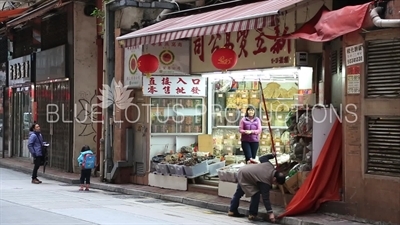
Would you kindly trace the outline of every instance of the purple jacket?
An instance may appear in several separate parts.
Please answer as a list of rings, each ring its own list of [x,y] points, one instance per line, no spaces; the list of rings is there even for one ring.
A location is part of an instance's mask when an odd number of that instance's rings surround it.
[[[36,134],[36,133],[32,131],[30,131],[29,134],[28,144],[28,148],[33,157],[43,156],[42,155],[42,150],[43,138],[40,132]],[[39,139],[40,137],[40,141]]]
[[[262,127],[260,119],[257,117],[252,118],[254,119],[247,118],[249,117],[245,117],[241,119],[239,126],[239,130],[241,134],[241,141],[250,142],[259,142],[259,135],[262,131]],[[251,131],[252,133],[250,134],[246,134],[246,131]]]

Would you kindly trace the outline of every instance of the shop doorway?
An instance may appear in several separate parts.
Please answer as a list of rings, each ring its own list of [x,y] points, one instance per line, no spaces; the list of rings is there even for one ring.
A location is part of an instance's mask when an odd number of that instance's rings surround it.
[[[12,132],[11,143],[13,154],[11,155],[15,156],[28,158],[31,157],[28,148],[29,128],[33,122],[32,109],[31,86],[21,86],[23,87],[14,88],[12,89],[11,102],[12,106],[10,111],[12,127],[11,132]]]
[[[58,82],[50,82],[36,84],[37,106],[37,121],[41,127],[41,131],[45,141],[50,144],[49,153],[49,163],[50,167],[58,168],[67,172],[72,172],[72,166],[72,120],[71,113],[73,112],[70,100],[70,81],[66,80]]]

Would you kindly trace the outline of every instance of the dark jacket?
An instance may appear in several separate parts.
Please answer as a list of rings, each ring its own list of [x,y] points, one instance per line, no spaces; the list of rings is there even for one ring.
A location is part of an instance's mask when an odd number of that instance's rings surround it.
[[[239,169],[238,174],[238,182],[240,186],[244,192],[246,197],[250,197],[259,192],[262,196],[263,201],[267,212],[271,212],[272,209],[269,198],[269,192],[272,188],[273,179],[276,171],[273,165],[269,161],[265,161],[265,162],[257,164],[250,164],[246,165]],[[268,159],[272,159],[275,157],[271,154],[264,156]]]

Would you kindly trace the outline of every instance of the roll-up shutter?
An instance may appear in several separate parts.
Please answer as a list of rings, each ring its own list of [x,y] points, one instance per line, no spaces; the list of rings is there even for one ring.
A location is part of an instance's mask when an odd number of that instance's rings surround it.
[[[400,39],[392,39],[390,40],[379,40],[369,41],[367,44],[367,74],[366,87],[367,85],[366,97],[370,98],[383,97],[385,98],[400,97]]]
[[[367,173],[371,174],[391,176],[400,176],[400,117],[388,117],[384,118],[380,117],[367,117],[367,144],[368,152],[367,169]]]

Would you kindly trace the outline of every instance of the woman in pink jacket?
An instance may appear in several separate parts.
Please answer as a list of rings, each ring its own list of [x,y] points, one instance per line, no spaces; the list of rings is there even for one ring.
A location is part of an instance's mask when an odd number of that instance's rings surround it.
[[[251,106],[246,109],[245,117],[242,118],[239,125],[239,130],[241,134],[241,145],[245,155],[246,161],[247,162],[251,159],[255,159],[257,155],[257,153],[259,146],[259,142],[260,138],[259,137],[262,130],[261,120],[257,117],[255,115],[255,108]]]

